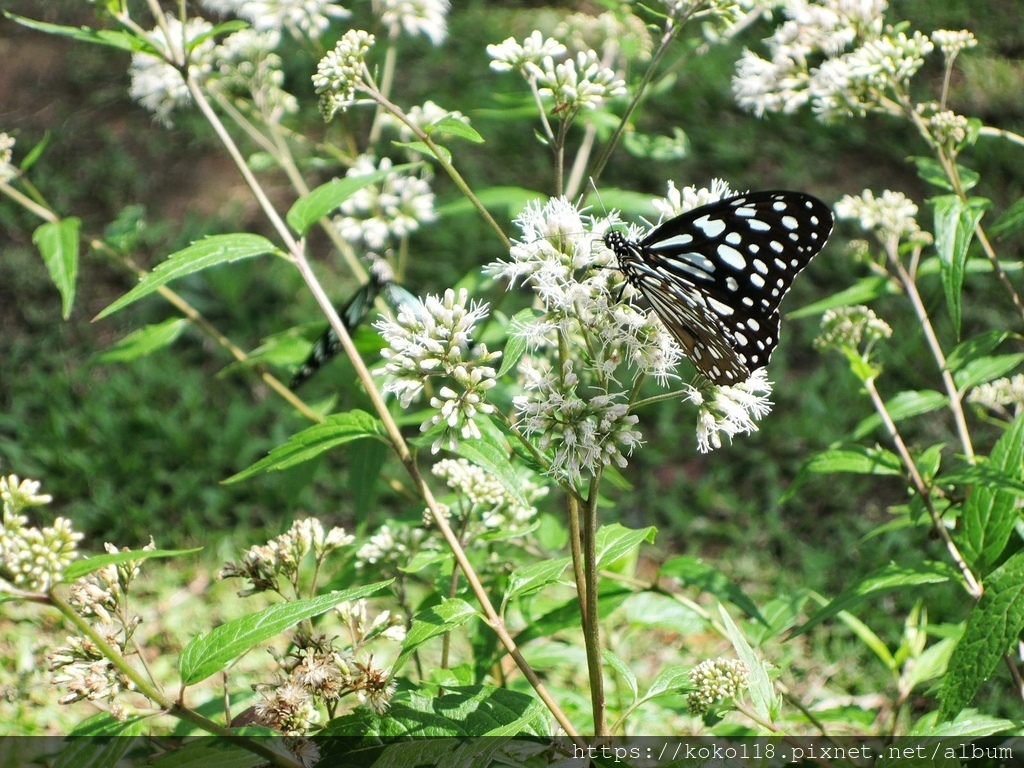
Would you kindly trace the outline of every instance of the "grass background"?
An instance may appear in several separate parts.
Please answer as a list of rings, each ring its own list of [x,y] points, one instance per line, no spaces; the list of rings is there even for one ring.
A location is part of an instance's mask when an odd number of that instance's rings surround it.
[[[136,547],[155,535],[160,547],[206,545],[202,561],[164,575],[166,585],[191,583],[221,557],[283,530],[297,514],[315,514],[328,523],[367,531],[392,517],[415,519],[420,511],[385,493],[368,513],[357,515],[348,478],[348,454],[228,487],[220,484],[305,424],[256,380],[198,334],[188,334],[173,348],[127,365],[97,364],[94,356],[137,327],[172,316],[170,307],[148,300],[97,324],[89,319],[134,283],[133,276],[93,252],[83,255],[75,310],[67,323],[60,318],[60,301],[30,240],[37,221],[6,200],[0,202],[0,471],[40,479],[55,499],[51,512],[69,516],[94,550],[104,541]],[[658,546],[651,557],[684,552],[711,560],[760,599],[798,586],[834,595],[849,576],[888,562],[942,557],[938,541],[924,542],[916,529],[863,540],[906,496],[900,482],[847,476],[814,478],[783,506],[776,503],[808,455],[842,439],[869,411],[839,357],[821,357],[810,349],[817,327],[811,319],[787,322],[771,370],[776,408],[758,433],[708,457],[695,454],[693,414],[676,403],[660,404],[641,415],[646,444],[625,470],[632,489],[608,492],[616,504],[602,514],[631,526],[658,525]],[[149,267],[205,233],[267,230],[247,192],[204,125],[188,114],[166,131],[127,98],[126,55],[43,35],[0,21],[0,127],[18,138],[18,156],[46,136],[47,149],[32,170],[32,181],[61,214],[81,216],[91,237],[114,225],[130,235],[137,258]],[[878,117],[823,126],[806,114],[757,120],[733,105],[728,86],[739,51],[770,32],[760,23],[732,43],[699,51],[700,41],[683,44],[689,59],[670,94],[647,103],[639,127],[652,135],[683,129],[691,148],[686,158],[668,163],[637,160],[619,151],[602,184],[657,196],[669,178],[681,186],[726,178],[735,189],[790,188],[806,190],[830,202],[865,188],[901,190],[922,203],[929,193],[906,158],[925,151],[910,129]],[[483,43],[523,36],[573,10],[592,9],[579,3],[522,3],[454,2],[448,42],[439,49],[418,41],[405,42],[395,98],[402,105],[431,100],[469,115],[487,143],[457,146],[456,163],[475,189],[500,184],[550,190],[551,158],[535,141],[532,125],[493,114],[503,95],[522,91],[517,78],[490,72]],[[893,1],[888,17],[924,30],[969,27],[982,44],[963,56],[950,99],[955,110],[1018,132],[1024,123],[1024,34],[1018,2]],[[174,286],[235,342],[253,349],[268,335],[317,318],[316,307],[286,266],[261,259],[184,281]],[[495,238],[472,215],[443,218],[414,237],[406,284],[416,293],[441,292],[472,269],[502,255]],[[931,387],[935,381],[910,312],[896,296],[875,306],[897,331],[883,353],[886,392]],[[792,310],[850,285],[861,273],[842,253],[854,230],[841,224],[826,250],[797,282],[782,310]],[[1024,193],[1024,154],[1000,142],[983,142],[964,159],[983,176],[979,191],[1002,209]],[[872,691],[886,681],[865,671],[864,651],[839,627],[807,650],[847,690]],[[73,0],[9,0],[2,7],[35,18],[70,24],[91,23],[90,6]],[[967,286],[963,335],[1007,324],[986,299],[997,288],[985,275]],[[332,135],[318,118],[308,78],[316,61],[298,56],[287,59],[289,81],[304,102],[304,119],[313,131]],[[38,671],[27,660],[23,633],[2,638],[0,656],[25,674],[5,683],[10,698],[20,696]],[[897,596],[878,608],[876,632],[895,639],[914,595]],[[309,384],[308,399],[327,396],[353,377],[340,361]],[[948,348],[952,339],[938,280],[923,286],[927,303]],[[922,446],[953,438],[945,421],[910,425],[910,438]],[[353,288],[348,277],[325,266],[326,284],[340,300]],[[434,186],[440,205],[459,198],[453,186],[439,175]],[[918,78],[935,88],[941,76],[937,55]],[[21,727],[58,730],[19,708]],[[291,196],[283,179],[270,178],[270,187],[285,205]],[[1001,244],[1003,259],[1021,259],[1020,241]],[[359,395],[345,387],[339,408],[360,405]],[[950,591],[949,619],[960,615],[959,595]],[[356,23],[369,12],[356,5]]]

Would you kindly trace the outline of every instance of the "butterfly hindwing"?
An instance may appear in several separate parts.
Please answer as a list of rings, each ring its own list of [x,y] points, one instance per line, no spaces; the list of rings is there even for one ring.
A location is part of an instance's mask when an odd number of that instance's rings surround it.
[[[660,225],[639,242],[631,242],[618,232],[609,233],[605,243],[615,252],[625,278],[641,291],[699,371],[717,384],[734,384],[747,379],[752,371],[765,366],[778,341],[779,321],[778,306],[796,276],[825,244],[832,227],[832,213],[822,201],[798,192],[770,191],[740,195],[697,208]]]

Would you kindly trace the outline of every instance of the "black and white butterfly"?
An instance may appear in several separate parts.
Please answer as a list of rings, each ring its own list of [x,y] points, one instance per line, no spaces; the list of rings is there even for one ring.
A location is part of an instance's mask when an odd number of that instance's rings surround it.
[[[366,318],[378,296],[382,296],[385,302],[395,309],[415,303],[419,300],[407,290],[393,280],[385,261],[375,262],[369,273],[369,279],[345,304],[338,313],[347,332],[352,335]],[[334,329],[328,326],[314,344],[308,356],[290,381],[289,388],[294,391],[341,351],[341,342]]]
[[[731,385],[747,380],[753,371],[766,366],[778,340],[780,321],[778,307],[796,276],[824,246],[833,226],[833,214],[823,202],[802,192],[764,191],[738,195],[700,207],[665,222],[636,243],[618,231],[607,232],[603,242],[615,253],[620,270],[628,282],[642,293],[700,373],[718,385]]]

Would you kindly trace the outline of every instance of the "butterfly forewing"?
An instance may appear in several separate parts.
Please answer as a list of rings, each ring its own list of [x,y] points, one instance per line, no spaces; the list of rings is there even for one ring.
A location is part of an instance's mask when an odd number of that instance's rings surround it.
[[[620,268],[627,280],[641,291],[699,371],[717,384],[734,384],[747,379],[752,371],[765,366],[778,341],[779,319],[778,306],[796,276],[823,247],[831,231],[833,218],[828,206],[815,198],[799,192],[772,191],[743,194],[700,207],[662,224],[637,243],[614,231],[606,236],[606,243],[616,254]]]

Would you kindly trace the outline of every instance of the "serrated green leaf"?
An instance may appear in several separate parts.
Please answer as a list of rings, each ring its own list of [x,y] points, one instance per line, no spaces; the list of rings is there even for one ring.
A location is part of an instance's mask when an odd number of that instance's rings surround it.
[[[617,560],[633,553],[645,541],[653,543],[657,530],[654,526],[641,529],[630,529],[616,523],[599,527],[596,538],[597,568],[608,567]]]
[[[521,506],[529,506],[529,502],[523,494],[521,481],[518,474],[509,459],[509,453],[507,449],[501,447],[486,439],[461,439],[453,452],[488,472]]]
[[[755,711],[763,718],[770,721],[774,719],[780,707],[780,699],[776,693],[769,677],[765,664],[758,658],[742,633],[722,605],[718,605],[718,610],[728,636],[739,659],[745,663],[749,670],[748,689]]]
[[[215,628],[205,635],[201,634],[193,638],[183,650],[179,658],[179,667],[183,685],[192,685],[220,671],[229,662],[258,644],[288,629],[301,621],[321,614],[343,602],[357,600],[371,595],[387,587],[394,580],[388,580],[367,585],[317,596],[313,598],[282,603],[228,622]]]
[[[962,527],[957,538],[962,553],[974,569],[984,574],[1001,556],[1020,516],[1018,507],[1020,494],[987,483],[973,486],[963,506]],[[985,468],[1000,471],[1010,480],[1024,481],[1024,415],[1020,415],[1004,433],[993,447]]]
[[[981,713],[973,709],[965,709],[951,722],[938,721],[938,711],[932,710],[919,719],[908,732],[907,736],[945,737],[957,740],[972,737],[984,737],[1016,728],[1020,725],[1010,720]]]
[[[902,471],[902,465],[898,457],[893,453],[883,449],[854,446],[849,448],[832,449],[818,453],[807,461],[801,471],[824,474],[835,473],[845,473],[879,475],[899,475]]]
[[[286,443],[271,450],[268,455],[246,469],[223,481],[228,484],[240,481],[258,473],[284,469],[309,460],[335,447],[357,440],[368,438],[382,438],[385,434],[384,428],[379,421],[369,414],[359,409],[328,416],[324,422],[305,429],[291,436]]]
[[[543,705],[535,697],[517,691],[489,686],[455,686],[439,697],[403,691],[396,694],[386,714],[380,715],[365,709],[331,720],[322,731],[324,736],[405,737],[404,749],[392,751],[396,745],[390,746],[375,759],[355,759],[356,755],[326,752],[322,756],[322,765],[368,765],[372,762],[375,768],[408,768],[414,765],[475,765],[469,753],[459,761],[452,758],[461,741],[437,737],[499,736],[510,727],[518,727],[520,733],[539,733],[546,726]],[[356,741],[343,739],[328,739],[325,746],[344,750]],[[431,744],[443,746],[442,751],[422,753],[417,750],[428,748]],[[502,746],[507,742],[500,738],[483,740],[492,746]],[[467,745],[482,749],[486,744],[474,741]]]
[[[914,157],[912,159],[917,167],[918,176],[928,183],[940,189],[952,192],[954,188],[948,178],[944,168],[937,160],[931,157]],[[963,191],[968,191],[978,183],[980,176],[977,172],[962,165],[957,165],[960,187]]]
[[[601,651],[604,662],[613,668],[627,685],[630,691],[631,697],[627,704],[635,703],[639,695],[638,684],[635,675],[625,662],[609,648],[602,648]]]
[[[688,665],[670,665],[662,668],[640,701],[646,701],[664,695],[677,694],[692,688],[690,673],[692,666]]]
[[[949,354],[946,359],[946,369],[952,372],[956,372],[966,364],[979,358],[987,356],[993,351],[1007,338],[1012,334],[1007,330],[997,329],[982,333],[964,341],[956,346]]]
[[[861,278],[850,287],[831,295],[825,299],[813,303],[791,312],[786,313],[787,319],[796,319],[821,315],[827,310],[869,303],[879,297],[893,292],[891,280],[885,276],[872,275]]]
[[[659,576],[678,579],[683,585],[693,587],[717,597],[720,601],[733,603],[749,616],[767,626],[767,622],[751,599],[728,577],[719,570],[690,556],[677,556],[666,561],[659,569]]]
[[[447,116],[426,127],[425,132],[433,138],[433,134],[445,134],[468,140],[474,143],[482,144],[484,141],[483,137],[473,128],[469,124],[451,116]]]
[[[888,565],[871,572],[856,583],[844,590],[803,624],[792,632],[790,636],[797,636],[803,633],[843,611],[848,611],[871,597],[899,590],[954,581],[958,578],[957,572],[948,564],[937,562],[925,562],[912,566]]]
[[[1009,652],[1024,628],[1024,552],[1016,552],[984,580],[984,593],[969,615],[964,633],[952,655],[940,694],[939,719],[948,721],[959,714],[972,700],[984,682],[989,679],[1003,655]]]
[[[566,557],[542,561],[518,568],[509,577],[508,584],[503,600],[503,606],[512,600],[534,593],[559,580],[567,567],[571,564],[571,559]]]
[[[131,561],[140,561],[155,558],[177,557],[202,551],[202,547],[178,550],[137,550],[97,555],[77,560],[70,564],[62,573],[63,580],[67,582],[73,581],[108,565],[116,565]]]
[[[66,321],[70,315],[75,295],[79,254],[79,231],[81,220],[75,217],[70,217],[54,222],[47,222],[37,227],[33,234],[33,242],[39,250],[52,280],[62,297],[62,316]]]
[[[310,227],[331,212],[356,192],[368,186],[382,181],[390,175],[407,171],[421,164],[409,163],[375,171],[360,176],[337,178],[323,184],[302,197],[293,204],[286,215],[287,223],[300,235],[305,234]]]
[[[934,219],[935,246],[942,268],[942,281],[947,301],[947,308],[957,335],[959,335],[961,323],[961,294],[968,249],[973,239],[976,227],[989,204],[989,200],[974,198],[964,201],[956,195],[944,195],[931,200],[935,208]]]
[[[392,667],[392,675],[396,674],[411,657],[415,650],[427,640],[451,631],[465,623],[476,615],[474,608],[464,601],[456,598],[445,599],[440,603],[416,614],[404,640],[400,654]]]
[[[945,407],[948,403],[948,397],[941,392],[930,390],[906,391],[898,393],[886,402],[886,410],[893,421],[897,423],[905,419],[938,410]],[[864,419],[855,427],[850,436],[851,440],[861,440],[883,426],[881,415],[873,414]]]
[[[233,741],[217,738],[205,738],[187,741],[182,747],[164,753],[148,764],[162,768],[206,768],[213,765],[219,768],[252,768],[268,764],[267,758],[252,750],[245,749],[243,740]],[[284,746],[283,739],[260,738],[259,743],[281,753],[286,756],[290,756]]]
[[[1016,369],[1024,362],[1024,354],[1012,354],[984,357],[978,358],[964,364],[959,370],[954,373],[954,381],[960,391],[965,391],[979,384],[987,382],[1003,376]]]
[[[71,729],[68,736],[72,738],[83,737],[94,737],[129,736],[138,735],[143,732],[143,726],[147,723],[149,718],[144,716],[137,716],[129,717],[124,720],[117,720],[107,712],[100,712],[79,723]]]
[[[168,283],[181,277],[201,271],[209,267],[276,252],[275,245],[260,235],[240,233],[236,234],[209,236],[170,256],[140,280],[138,285],[100,312],[95,319],[101,319],[148,295]]]
[[[183,318],[172,318],[163,322],[146,326],[133,332],[118,341],[109,349],[93,356],[93,362],[104,364],[131,361],[173,344],[187,326],[189,322]]]
[[[390,453],[388,445],[379,441],[371,441],[362,445],[358,451],[352,451],[348,459],[348,486],[353,498],[352,502],[355,519],[360,520],[367,519],[377,500],[383,466]]]
[[[142,723],[135,719],[130,728],[103,735],[108,737],[69,738],[64,740],[65,747],[57,755],[55,760],[50,765],[54,768],[102,768],[106,766],[116,766],[124,756],[136,743],[134,736],[141,735],[143,728]]]
[[[76,28],[39,21],[16,15],[5,11],[4,16],[21,25],[48,34],[74,39],[79,41],[112,47],[131,52],[152,49],[147,46],[134,35],[127,32],[112,30],[97,30],[86,27]]]

